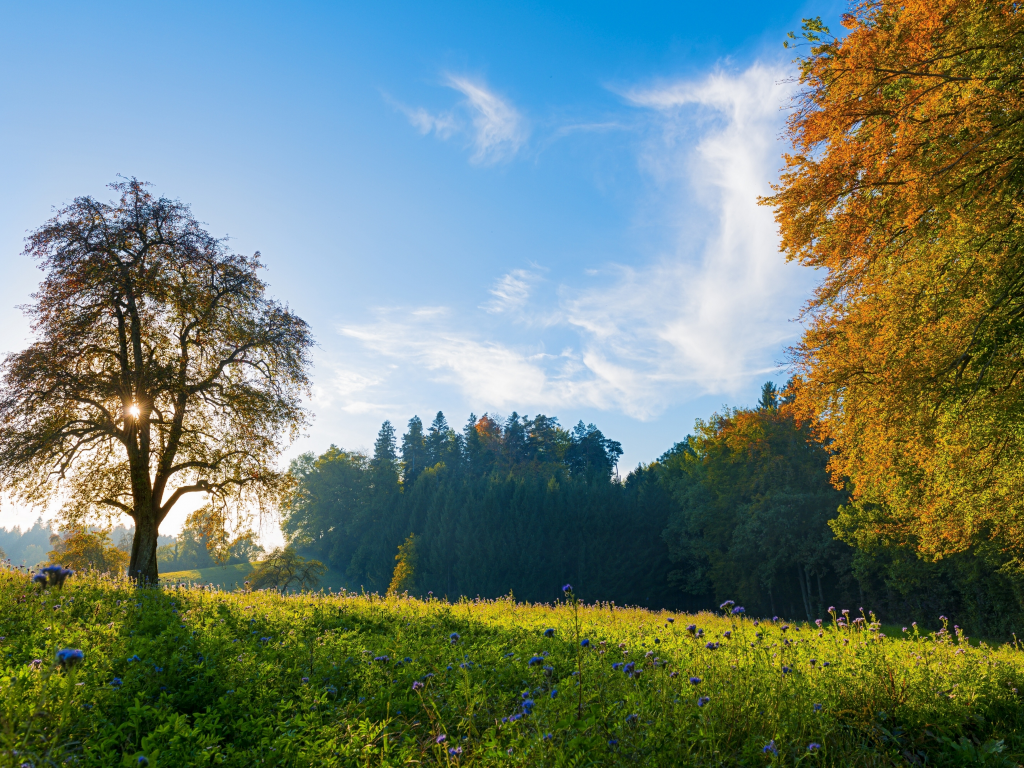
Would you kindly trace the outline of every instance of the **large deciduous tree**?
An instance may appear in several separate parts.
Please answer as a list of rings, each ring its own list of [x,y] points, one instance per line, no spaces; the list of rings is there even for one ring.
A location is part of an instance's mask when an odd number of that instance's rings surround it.
[[[81,196],[29,236],[25,252],[37,259],[46,276],[27,311],[32,321],[35,340],[26,350],[6,356],[0,392],[0,484],[17,498],[36,505],[61,500],[63,516],[71,523],[99,514],[127,513],[136,523],[128,572],[135,579],[157,579],[157,529],[175,504],[187,493],[204,492],[216,503],[264,504],[278,495],[285,477],[274,465],[283,441],[295,436],[308,416],[301,403],[307,389],[311,334],[308,325],[287,308],[265,296],[266,284],[258,277],[259,257],[231,253],[224,240],[211,237],[181,202],[151,196],[144,184],[133,179],[111,185],[121,199],[107,204]]]
[[[810,52],[800,60],[801,90],[787,128],[793,147],[775,195],[764,201],[774,206],[788,258],[821,270],[823,278],[806,310],[807,330],[794,352],[802,381],[797,402],[818,424],[832,452],[831,468],[838,482],[851,477],[856,501],[845,509],[840,528],[851,543],[873,538],[909,544],[926,556],[944,556],[985,540],[994,541],[1011,561],[1024,543],[1024,96],[1024,11],[1011,0],[871,0],[857,3],[843,21],[849,33],[837,40],[816,20],[804,26]]]

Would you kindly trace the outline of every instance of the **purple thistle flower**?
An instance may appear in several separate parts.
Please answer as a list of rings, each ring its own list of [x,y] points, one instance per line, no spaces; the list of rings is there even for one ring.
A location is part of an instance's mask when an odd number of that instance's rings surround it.
[[[691,635],[696,633],[697,628],[695,624],[689,624],[686,629]]]
[[[737,615],[744,614],[745,612],[745,608],[741,606],[737,606],[732,609],[732,613],[733,615]]]
[[[413,692],[422,690],[424,687],[424,683],[417,680],[412,683],[412,688]]]
[[[735,604],[735,602],[731,600],[727,600],[720,605],[720,610],[724,611],[732,608]]]
[[[720,644],[716,642],[708,642],[705,646],[708,650],[712,650],[712,651],[716,650],[719,646]]]
[[[461,746],[457,746],[449,748],[448,752],[450,756],[457,757],[461,755],[463,751]]]
[[[436,737],[435,742],[435,743],[440,744],[444,743],[446,740],[446,736],[445,734],[441,734]]]

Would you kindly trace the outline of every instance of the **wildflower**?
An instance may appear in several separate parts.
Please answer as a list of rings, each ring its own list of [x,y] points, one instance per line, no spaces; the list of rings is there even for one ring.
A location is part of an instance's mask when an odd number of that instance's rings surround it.
[[[532,656],[528,662],[528,666],[535,666],[543,664],[544,660],[543,656]]]
[[[778,757],[778,750],[773,739],[769,743],[764,746],[762,751],[766,754],[770,753]]]
[[[702,681],[703,680],[699,677],[693,676],[689,678],[689,682],[693,685],[699,685]]]
[[[554,628],[549,628],[544,631],[544,636],[549,638],[553,637],[555,632]]]
[[[523,709],[526,714],[530,714],[532,712],[532,708],[536,705],[532,699],[525,699],[522,704]]]
[[[84,657],[84,653],[78,649],[72,649],[68,648],[57,651],[56,656],[58,662],[69,667],[70,667],[82,661]]]
[[[550,693],[550,698],[554,699],[556,698],[558,694],[558,690],[554,688],[553,688]]]
[[[902,627],[902,629],[903,634],[908,632],[908,628],[906,626]]]
[[[623,666],[623,662],[617,662],[612,664],[612,669],[617,672],[619,668]]]
[[[634,713],[627,716],[625,721],[627,725],[635,725],[638,721],[638,715]]]
[[[550,677],[554,674],[554,668],[549,665],[544,665],[543,669],[545,676]]]
[[[32,577],[32,581],[41,584],[46,584],[47,580],[46,574],[39,572]]]
[[[452,632],[449,637],[451,644],[456,644],[460,640],[460,636],[457,632]]]
[[[948,618],[942,615],[940,615],[939,618],[939,620],[944,622],[948,622]]]
[[[565,593],[569,593],[573,590],[571,584],[565,584],[562,589],[564,594]]]
[[[674,623],[675,619],[671,617],[669,617],[665,620],[670,623]]]
[[[463,751],[461,746],[459,746],[449,748],[448,752],[450,756],[457,757],[461,755]]]
[[[733,608],[731,613],[734,615],[738,615],[746,613],[745,612],[745,608],[741,606],[737,606]]]
[[[623,672],[629,676],[633,675],[635,671],[635,662],[630,662],[623,665]]]
[[[691,635],[695,634],[697,628],[695,624],[689,624],[686,629]]]
[[[704,630],[700,628],[698,629],[697,630],[696,635],[699,639],[700,638],[704,636]]]
[[[819,712],[822,708],[823,705],[819,703],[814,703],[813,708],[815,712]]]
[[[709,642],[704,646],[709,650],[716,650],[720,645],[719,643],[715,642]]]
[[[301,682],[303,685],[308,684],[309,680],[309,678],[307,677],[302,677],[301,680]]]
[[[609,747],[614,749],[618,744],[618,740],[616,739],[610,739],[608,742]]]
[[[812,753],[817,752],[821,748],[820,744],[815,742],[811,742],[807,747],[808,751]]]
[[[436,737],[435,743],[440,744],[444,743],[446,740],[446,735],[444,734],[440,734],[440,735]]]
[[[782,672],[784,675],[789,673],[791,671],[790,667],[786,666],[782,666]]]
[[[720,605],[720,610],[724,611],[732,608],[735,604],[735,602],[731,600],[727,600]]]
[[[789,625],[784,625],[781,627],[781,631],[784,632],[785,632],[790,628]]]
[[[702,708],[710,702],[710,697],[705,695],[697,699],[697,706]]]
[[[551,733],[546,733],[543,737],[544,742],[545,741],[549,741],[553,738],[553,734]]]
[[[375,656],[372,661],[378,662],[385,663],[389,661],[389,656],[385,655]]]
[[[816,619],[815,622],[816,626],[820,628],[822,625],[822,620],[820,619]]]
[[[723,634],[726,639],[731,639],[731,631],[728,630],[723,633]]]
[[[136,765],[143,768],[149,765],[148,757],[143,756],[139,756],[136,762]]]
[[[581,647],[585,648],[590,646],[590,642],[589,639],[584,638],[580,643]]]
[[[111,686],[115,688],[119,688],[123,685],[123,681],[120,678],[116,677],[111,681]]]

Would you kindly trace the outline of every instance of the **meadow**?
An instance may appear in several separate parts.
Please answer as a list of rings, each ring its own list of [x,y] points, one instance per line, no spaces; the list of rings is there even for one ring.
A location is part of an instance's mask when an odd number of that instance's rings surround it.
[[[377,766],[424,765],[460,766],[897,765],[1016,765],[1024,754],[1024,707],[1018,691],[1024,683],[1024,656],[1016,646],[975,643],[937,618],[932,632],[916,626],[887,632],[868,612],[835,610],[820,624],[754,618],[727,601],[720,612],[689,615],[582,602],[569,590],[554,604],[524,604],[508,599],[458,601],[324,591],[292,595],[191,585],[147,588],[97,575],[72,575],[61,589],[36,585],[24,571],[0,570],[0,766]]]

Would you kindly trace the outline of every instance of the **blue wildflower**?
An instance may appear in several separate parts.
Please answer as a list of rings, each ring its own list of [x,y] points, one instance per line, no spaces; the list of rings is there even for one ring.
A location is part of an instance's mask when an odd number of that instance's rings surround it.
[[[731,600],[727,600],[720,605],[720,610],[724,611],[732,608],[735,604],[735,602]]]
[[[675,619],[672,617],[668,617],[666,620],[670,623],[674,623]]]
[[[745,612],[745,608],[741,606],[737,606],[732,609],[732,613],[733,615],[737,615],[744,614]]]
[[[627,716],[624,722],[628,725],[635,725],[638,721],[638,715],[634,713]]]
[[[689,678],[689,680],[692,685],[699,685],[702,681],[703,680],[699,677],[693,676]]]
[[[457,643],[460,639],[460,635],[456,632],[452,632],[449,637],[450,641],[453,645]]]
[[[556,698],[558,694],[558,690],[554,688],[550,691],[550,696],[553,700],[554,699]]]
[[[686,629],[691,635],[696,633],[697,628],[695,624],[694,624],[689,624]]]
[[[544,742],[545,741],[549,741],[553,738],[553,734],[551,733],[546,733],[543,737]]]
[[[716,642],[709,642],[704,646],[709,650],[716,650],[719,646],[720,644]]]
[[[564,594],[565,593],[569,593],[573,590],[571,584],[565,584],[562,589]]]
[[[710,697],[705,695],[697,699],[697,707],[703,707],[710,702]]]
[[[624,666],[622,662],[616,662],[618,663],[613,663],[612,666],[613,671],[617,671],[620,667]]]
[[[412,690],[415,692],[423,689],[424,685],[422,682],[417,680],[412,683]]]
[[[463,751],[461,746],[457,746],[449,748],[448,752],[450,756],[457,757],[461,755]]]
[[[553,637],[555,632],[554,628],[549,628],[544,631],[544,636],[549,638]]]
[[[581,641],[580,645],[585,648],[590,646],[590,640],[585,638]]]
[[[815,742],[811,742],[807,747],[808,751],[812,753],[817,752],[821,748],[821,744]]]
[[[815,712],[819,712],[822,708],[823,705],[819,703],[814,703],[813,708]]]
[[[435,738],[435,743],[440,744],[444,743],[446,740],[446,736],[445,734],[441,734]]]
[[[68,648],[57,651],[56,656],[58,662],[70,667],[80,662],[84,659],[84,654],[81,650]]]
[[[533,666],[542,665],[545,659],[541,656],[532,656],[528,662],[528,666]]]
[[[614,749],[618,744],[618,740],[616,739],[610,739],[608,742],[609,747]]]
[[[778,757],[778,750],[773,739],[770,742],[763,747],[763,753],[770,753]]]
[[[123,681],[120,678],[116,677],[111,681],[111,686],[115,688],[119,688],[123,685]]]
[[[789,673],[791,671],[790,667],[786,666],[782,666],[781,670],[784,675]]]

